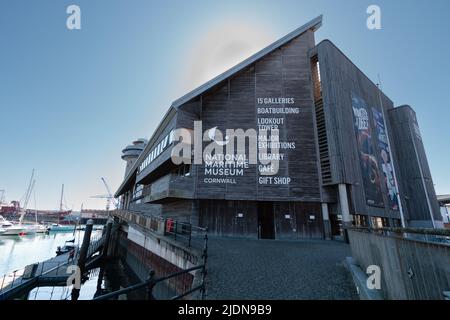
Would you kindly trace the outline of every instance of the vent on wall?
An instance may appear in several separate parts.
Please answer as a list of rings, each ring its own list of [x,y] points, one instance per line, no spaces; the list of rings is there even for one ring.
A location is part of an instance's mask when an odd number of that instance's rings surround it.
[[[329,152],[324,109],[322,94],[322,89],[320,73],[320,67],[318,57],[314,56],[311,61],[312,67],[312,71],[314,87],[314,98],[316,119],[316,123],[318,139],[319,153],[321,170],[322,180],[322,184],[332,184],[332,179]]]

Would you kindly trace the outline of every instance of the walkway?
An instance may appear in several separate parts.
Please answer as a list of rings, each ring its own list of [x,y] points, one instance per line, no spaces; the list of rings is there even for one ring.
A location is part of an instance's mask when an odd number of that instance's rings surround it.
[[[207,299],[263,299],[273,299],[277,300],[292,299],[308,300],[317,299],[337,300],[358,299],[357,294],[350,275],[343,265],[343,261],[346,256],[351,256],[349,246],[345,243],[334,241],[280,241],[216,238],[210,237],[208,247]]]

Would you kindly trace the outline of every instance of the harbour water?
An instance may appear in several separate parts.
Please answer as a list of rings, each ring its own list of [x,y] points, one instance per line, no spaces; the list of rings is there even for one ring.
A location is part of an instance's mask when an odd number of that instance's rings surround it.
[[[81,243],[85,231],[75,231],[75,236],[73,232],[51,232],[47,234],[42,234],[18,236],[0,236],[0,276],[10,273],[23,268],[30,264],[46,260],[55,256],[56,252],[58,246],[63,246],[66,240],[70,240],[75,238],[75,243]]]
[[[74,232],[50,232],[46,234],[41,234],[18,236],[0,236],[0,282],[4,275],[9,275],[24,268],[28,265],[47,260],[55,256],[58,246],[63,246],[66,241],[75,239],[76,245],[81,243],[84,235],[84,231],[78,230]],[[70,298],[71,288],[65,287],[40,287],[32,290],[28,296],[23,298],[34,300],[60,300]],[[80,292],[80,299],[91,299],[95,293],[97,288],[97,280],[100,269],[94,269],[89,274],[89,279],[84,283]],[[94,231],[93,236],[97,235],[102,231]]]
[[[58,246],[63,246],[66,241],[75,239],[75,245],[82,243],[84,233],[81,229],[74,232],[51,232],[47,234],[42,234],[19,236],[0,236],[0,282],[4,275],[8,275],[22,269],[31,264],[47,260],[55,256]],[[88,277],[82,284],[79,294],[78,300],[89,300],[93,298],[97,295],[121,289],[130,285],[140,282],[120,261],[116,261],[105,267],[94,269],[89,272]],[[39,287],[31,290],[23,299],[34,300],[71,300],[72,287]],[[166,299],[176,294],[164,283],[160,283],[155,287],[154,292],[155,297],[162,299]],[[145,296],[145,290],[141,290],[119,297],[119,299],[140,299]],[[102,231],[93,231],[92,237],[99,235]]]

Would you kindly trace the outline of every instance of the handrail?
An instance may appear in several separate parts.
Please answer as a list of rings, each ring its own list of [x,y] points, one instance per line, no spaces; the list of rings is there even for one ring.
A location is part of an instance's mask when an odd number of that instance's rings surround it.
[[[133,285],[129,287],[94,298],[93,300],[106,300],[117,297],[124,294],[146,287],[153,287],[157,284],[163,281],[185,274],[197,270],[202,269],[205,267],[203,264],[198,266],[193,267],[171,274],[167,276],[161,277],[154,279],[155,272],[153,270],[151,271],[148,279],[138,284]],[[189,291],[178,296],[182,297],[191,293],[204,287],[204,283],[198,286],[189,290]]]
[[[204,284],[201,284],[179,295],[172,297],[171,300],[177,300],[182,298],[198,290],[204,289]]]
[[[150,279],[147,280],[141,283],[133,285],[129,287],[118,290],[110,293],[93,298],[93,300],[108,300],[130,292],[133,291],[143,288],[149,285],[150,283]]]
[[[192,225],[191,223],[179,221],[169,217],[165,217],[154,215],[143,215],[143,212],[134,210],[126,209],[119,209],[112,212],[118,217],[141,225],[142,225],[139,220],[143,218],[145,221],[145,228],[148,228],[147,224],[148,219],[150,219],[150,223],[155,220],[163,223],[164,227],[164,235],[168,235],[174,238],[177,242],[177,238],[181,238],[188,242],[188,246],[191,247],[193,235],[201,233],[208,233],[208,228],[201,227]],[[170,228],[169,230],[168,226],[168,222],[171,221]],[[158,230],[153,230],[150,226],[150,230],[156,231]]]
[[[204,237],[204,242],[203,253],[201,257],[203,259],[203,263],[199,265],[173,273],[169,275],[155,278],[155,273],[152,269],[149,274],[149,278],[145,281],[120,290],[96,297],[92,300],[106,300],[120,296],[120,295],[146,287],[147,287],[147,291],[148,299],[153,300],[155,299],[152,293],[153,289],[156,284],[170,279],[181,275],[189,273],[196,270],[202,270],[201,284],[183,293],[176,296],[172,297],[172,299],[179,299],[186,296],[195,291],[200,290],[202,291],[201,298],[204,299],[206,290],[205,285],[205,280],[207,272],[206,268],[208,255],[207,253],[208,249],[208,236],[206,233]]]
[[[180,271],[166,276],[155,279],[155,283],[156,283],[170,279],[178,276],[184,274],[200,269],[204,268],[204,264],[197,266],[183,270]]]

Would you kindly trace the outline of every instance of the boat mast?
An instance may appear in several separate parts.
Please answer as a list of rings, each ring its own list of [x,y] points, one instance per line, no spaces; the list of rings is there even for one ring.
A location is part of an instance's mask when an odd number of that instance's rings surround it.
[[[37,226],[38,222],[38,212],[36,203],[36,199],[35,190],[33,192],[34,200],[35,216],[35,223]]]
[[[0,206],[3,204],[6,191],[4,190],[0,190],[0,195],[1,193],[0,200]]]
[[[62,211],[63,211],[63,200],[64,188],[64,184],[62,184],[61,195],[60,201],[60,205],[58,217],[58,224],[60,223]]]
[[[62,184],[61,196],[60,201],[60,207],[59,209],[61,213],[63,210],[63,198],[64,188],[64,184]]]
[[[26,193],[22,210],[18,209],[20,210],[20,214],[19,223],[22,224],[22,222],[26,213],[27,208],[29,200],[31,196],[32,191],[35,184],[34,176],[35,172],[35,168],[34,170],[33,168],[32,173],[28,187]]]

